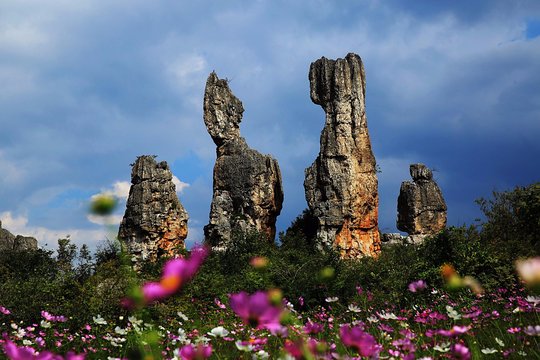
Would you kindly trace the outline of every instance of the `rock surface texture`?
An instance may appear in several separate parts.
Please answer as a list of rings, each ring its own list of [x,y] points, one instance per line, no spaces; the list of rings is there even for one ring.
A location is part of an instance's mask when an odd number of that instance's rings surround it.
[[[309,208],[318,220],[319,224],[317,235],[318,247],[322,249],[332,246],[339,251],[343,258],[354,258],[376,255],[380,250],[380,237],[378,229],[378,182],[376,172],[376,162],[372,151],[368,132],[365,108],[365,73],[361,59],[358,55],[350,53],[343,59],[331,60],[324,57],[311,64],[309,74],[311,99],[316,104],[321,105],[326,114],[325,125],[320,137],[320,152],[316,160],[305,172],[305,193]]]
[[[423,164],[410,164],[410,173],[413,181],[408,181],[402,182],[398,199],[398,207],[397,228],[411,235],[431,235],[437,233],[445,228],[447,220],[447,207],[439,187],[433,179],[432,171]]]
[[[30,250],[38,250],[38,243],[36,239],[32,237],[28,237],[20,235],[14,235],[9,231],[2,228],[2,224],[0,220],[0,251],[13,250],[21,251]]]
[[[131,180],[132,184],[130,190],[125,213],[119,229],[119,237],[127,246],[128,252],[134,256],[136,260],[148,260],[153,261],[162,255],[174,255],[180,247],[182,250],[185,246],[184,242],[188,231],[187,225],[188,215],[177,197],[175,185],[172,180],[172,175],[166,162],[157,163],[154,156],[139,156],[132,167]]]
[[[242,103],[230,90],[227,80],[219,79],[215,72],[211,72],[207,80],[204,99],[204,121],[208,131],[217,147],[217,157],[213,174],[213,196],[208,224],[204,229],[206,242],[215,249],[221,249],[226,248],[231,239],[232,232],[236,230],[244,232],[257,231],[268,235],[269,241],[274,241],[276,217],[281,213],[283,198],[283,191],[280,171],[277,161],[268,155],[263,155],[255,150],[249,148],[244,138],[240,136],[239,126],[244,111]]]

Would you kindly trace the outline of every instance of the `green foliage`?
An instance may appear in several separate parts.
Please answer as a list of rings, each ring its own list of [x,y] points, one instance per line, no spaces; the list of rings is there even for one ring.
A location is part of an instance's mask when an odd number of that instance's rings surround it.
[[[211,253],[191,283],[184,287],[180,295],[148,308],[147,316],[154,318],[173,316],[180,309],[211,303],[215,298],[227,304],[229,294],[240,291],[253,292],[260,289],[281,288],[286,299],[299,306],[298,298],[303,297],[305,308],[314,308],[325,303],[325,297],[338,296],[342,302],[358,299],[356,285],[386,301],[397,304],[407,303],[412,295],[407,289],[409,283],[423,278],[430,287],[441,287],[443,283],[439,268],[446,263],[453,264],[460,275],[475,277],[488,290],[516,283],[514,263],[517,258],[539,256],[540,187],[538,183],[506,193],[495,193],[493,199],[478,201],[487,218],[483,226],[451,227],[417,245],[396,245],[385,247],[379,257],[344,261],[332,249],[322,252],[314,248],[317,222],[307,210],[303,212],[280,237],[280,245],[272,243],[265,234],[234,232],[229,248]],[[0,305],[16,310],[18,318],[34,322],[40,319],[39,311],[44,310],[73,317],[72,321],[81,323],[98,314],[112,319],[127,312],[118,305],[130,287],[145,281],[159,279],[165,259],[143,265],[136,279],[129,267],[129,260],[122,256],[118,242],[109,241],[102,244],[93,258],[85,245],[78,249],[68,238],[59,240],[56,259],[50,251],[7,251],[0,253]],[[255,267],[249,263],[254,258],[265,258],[264,265]],[[431,301],[429,295],[416,295],[415,301]]]

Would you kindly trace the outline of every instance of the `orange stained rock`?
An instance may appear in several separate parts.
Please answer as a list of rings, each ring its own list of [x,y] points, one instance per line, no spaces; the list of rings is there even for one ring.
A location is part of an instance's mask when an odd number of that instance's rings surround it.
[[[346,218],[341,228],[336,235],[335,241],[335,245],[342,258],[358,258],[366,256],[377,256],[380,251],[380,235],[376,226],[374,228],[368,229],[359,228],[352,225],[350,219]]]

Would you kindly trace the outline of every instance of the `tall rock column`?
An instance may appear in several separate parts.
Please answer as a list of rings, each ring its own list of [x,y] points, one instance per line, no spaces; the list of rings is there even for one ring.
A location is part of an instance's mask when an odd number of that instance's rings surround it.
[[[378,229],[378,182],[376,172],[376,162],[371,147],[365,110],[365,73],[361,59],[358,55],[350,53],[343,59],[331,60],[323,57],[311,64],[309,74],[311,99],[316,104],[321,105],[326,114],[325,125],[320,137],[320,152],[314,163],[305,170],[305,193],[309,208],[318,220],[317,240],[319,248],[332,247],[338,250],[343,258],[356,258],[364,256],[375,256],[380,250],[380,237]]]
[[[172,174],[166,162],[164,161],[157,163],[154,156],[139,156],[132,167],[131,186],[124,216],[120,225],[118,238],[126,244],[128,252],[135,256],[135,261],[144,260],[155,261],[160,255],[174,256],[178,249],[185,247],[184,241],[187,236],[188,229],[187,225],[188,215],[178,198],[175,185],[172,180]]]
[[[408,181],[402,182],[398,199],[398,207],[397,228],[411,235],[432,235],[437,233],[445,228],[447,220],[447,207],[439,187],[433,179],[432,171],[423,164],[410,164],[410,173],[413,181]]]
[[[277,161],[268,155],[263,155],[255,150],[249,148],[244,138],[240,136],[239,126],[244,111],[242,103],[231,91],[226,80],[218,78],[215,72],[211,72],[207,80],[204,99],[204,121],[208,131],[217,147],[216,151],[217,157],[213,174],[213,196],[208,224],[204,229],[206,241],[215,249],[224,249],[231,240],[232,231],[236,230],[244,232],[257,231],[266,234],[270,241],[274,241],[276,219],[282,209],[283,193],[280,170]]]

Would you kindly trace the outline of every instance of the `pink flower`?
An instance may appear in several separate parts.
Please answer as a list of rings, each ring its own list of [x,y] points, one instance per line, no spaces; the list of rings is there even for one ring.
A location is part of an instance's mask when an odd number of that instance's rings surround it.
[[[215,298],[214,301],[214,302],[218,307],[222,309],[226,309],[226,305],[223,304],[219,299]]]
[[[170,260],[165,264],[160,282],[147,282],[142,288],[144,303],[150,303],[171,296],[180,290],[181,286],[188,282],[195,274],[208,254],[208,250],[203,247],[192,249],[190,259],[178,258]]]
[[[456,358],[456,359],[463,360],[467,360],[471,359],[471,353],[469,349],[466,346],[459,343],[458,343],[451,345],[451,351]]]
[[[510,327],[512,328],[508,328],[507,331],[508,333],[512,333],[512,334],[520,332],[522,330],[518,327]]]
[[[455,325],[449,330],[437,330],[436,333],[443,336],[450,337],[461,335],[468,331],[470,328],[470,326],[461,326]]]
[[[41,316],[46,320],[52,322],[66,322],[67,320],[68,319],[64,316],[56,316],[49,313],[45,311],[41,311]]]
[[[310,321],[306,323],[303,329],[304,333],[307,334],[317,334],[323,331],[324,328],[322,324],[318,323],[314,323]]]
[[[5,314],[3,315],[7,315],[11,314],[10,310],[9,310],[2,306],[0,306],[0,313]]]
[[[201,360],[206,359],[210,357],[212,353],[212,347],[209,345],[204,345],[200,344],[196,346],[189,344],[181,348],[180,355],[181,359],[186,360]]]
[[[424,280],[418,280],[409,284],[408,287],[409,291],[413,292],[414,293],[424,290],[427,288],[427,285]]]
[[[365,332],[359,327],[350,328],[350,325],[345,325],[340,328],[340,336],[343,344],[349,347],[355,348],[361,356],[371,357],[371,356],[377,355],[381,348],[373,336]]]
[[[540,335],[540,325],[531,326],[533,325],[529,326],[527,326],[524,330],[525,333],[530,336]]]
[[[85,354],[77,354],[70,352],[67,354],[65,358],[60,355],[57,355],[50,352],[44,351],[39,353],[31,347],[20,347],[11,341],[6,339],[4,345],[3,345],[6,356],[11,360],[78,360],[85,360]]]
[[[259,329],[265,328],[273,332],[281,330],[280,318],[284,310],[280,307],[272,304],[268,293],[262,291],[258,291],[252,295],[250,295],[245,292],[230,295],[230,305],[232,309],[239,317],[243,319],[244,323],[248,324]]]

